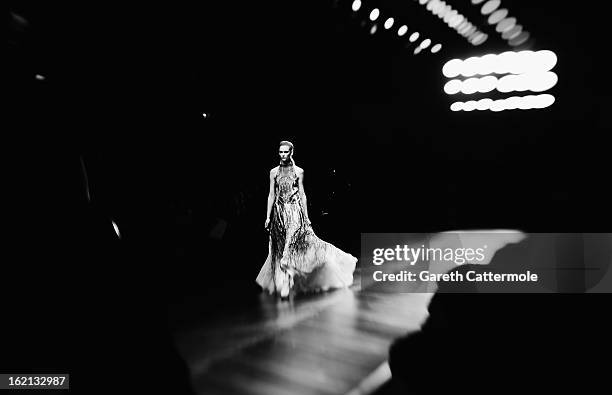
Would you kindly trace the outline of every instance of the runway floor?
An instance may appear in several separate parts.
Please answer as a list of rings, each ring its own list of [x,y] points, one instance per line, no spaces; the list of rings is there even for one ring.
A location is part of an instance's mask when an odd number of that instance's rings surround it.
[[[264,293],[251,296],[255,299],[241,305],[224,308],[213,316],[204,313],[200,320],[177,331],[175,337],[178,348],[190,368],[195,391],[199,394],[257,394],[261,395],[292,394],[369,394],[391,376],[386,363],[389,346],[393,339],[418,329],[426,317],[430,294],[388,293],[373,293],[361,289],[358,280],[353,288],[312,295],[299,296],[283,301]]]

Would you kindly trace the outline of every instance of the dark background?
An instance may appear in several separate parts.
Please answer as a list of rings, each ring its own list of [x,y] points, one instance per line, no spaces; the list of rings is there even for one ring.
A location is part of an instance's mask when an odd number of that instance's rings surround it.
[[[360,232],[429,232],[462,228],[510,228],[528,231],[609,231],[610,210],[607,108],[611,100],[603,52],[607,45],[605,14],[573,2],[502,2],[534,37],[524,49],[549,49],[557,52],[559,82],[551,91],[558,101],[544,110],[455,113],[448,109],[452,101],[443,91],[442,65],[449,59],[510,50],[489,26],[490,39],[482,47],[474,47],[415,2],[365,2],[358,13],[351,12],[350,1],[326,1],[310,4],[289,2],[133,5],[104,3],[94,5],[12,2],[6,15],[7,41],[5,159],[8,226],[13,238],[7,243],[5,289],[13,325],[7,329],[17,339],[5,367],[72,370],[82,361],[93,360],[92,343],[104,362],[117,357],[110,350],[132,350],[125,359],[146,360],[152,345],[166,344],[165,309],[171,304],[171,325],[180,325],[187,311],[195,311],[187,297],[214,297],[216,304],[248,304],[245,297],[258,291],[253,281],[267,254],[267,235],[263,229],[269,170],[277,164],[277,143],[286,138],[295,144],[295,162],[306,170],[305,184],[316,234],[357,256]],[[380,28],[370,36],[366,11],[375,3],[410,27],[403,39]],[[444,45],[441,52],[413,55],[407,38],[414,29]],[[487,22],[468,1],[450,3],[481,28]],[[206,303],[195,302],[203,314],[217,311]],[[114,220],[121,232],[123,242],[118,241],[109,221]],[[89,182],[91,202],[85,196],[84,168]],[[63,353],[64,345],[77,354]]]

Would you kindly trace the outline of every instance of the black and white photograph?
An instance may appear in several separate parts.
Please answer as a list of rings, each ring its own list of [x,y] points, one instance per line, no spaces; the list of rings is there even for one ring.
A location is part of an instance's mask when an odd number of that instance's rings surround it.
[[[189,395],[384,395],[448,393],[583,393],[609,391],[607,357],[612,355],[610,308],[612,304],[611,80],[609,54],[611,12],[606,4],[543,0],[324,0],[307,2],[56,2],[8,1],[5,13],[3,151],[5,218],[2,269],[3,320],[0,351],[0,389],[22,393],[110,393]]]

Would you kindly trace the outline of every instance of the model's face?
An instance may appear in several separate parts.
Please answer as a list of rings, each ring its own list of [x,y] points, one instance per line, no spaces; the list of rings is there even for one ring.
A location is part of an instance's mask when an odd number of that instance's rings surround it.
[[[290,148],[287,146],[280,146],[279,149],[279,154],[280,158],[283,162],[287,162],[289,160],[290,154]]]

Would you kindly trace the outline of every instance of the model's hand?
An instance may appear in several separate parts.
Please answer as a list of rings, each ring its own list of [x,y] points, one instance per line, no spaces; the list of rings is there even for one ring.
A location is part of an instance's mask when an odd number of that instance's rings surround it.
[[[265,225],[265,229],[268,230],[270,225],[270,219],[268,218],[266,218]]]

